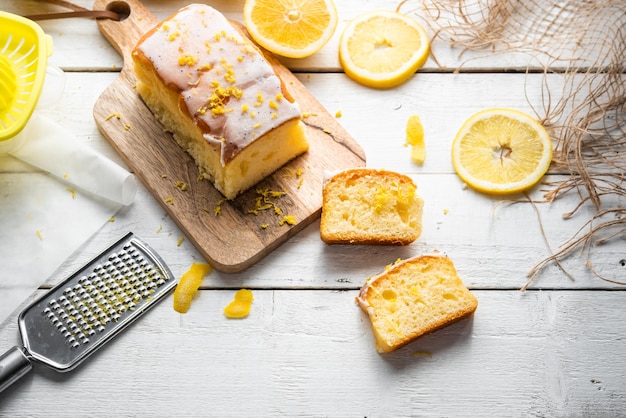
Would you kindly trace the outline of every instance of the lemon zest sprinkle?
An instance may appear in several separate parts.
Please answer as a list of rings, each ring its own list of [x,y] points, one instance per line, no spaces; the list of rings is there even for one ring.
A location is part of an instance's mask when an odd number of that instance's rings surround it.
[[[187,184],[179,180],[180,181],[176,181],[174,185],[179,189],[182,191],[187,191],[188,189],[188,188]]]
[[[247,212],[252,214],[257,215],[262,211],[274,208],[274,212],[277,214],[281,214],[282,212],[275,203],[275,202],[270,199],[275,198],[279,198],[285,195],[286,193],[281,191],[277,191],[266,189],[256,189],[257,196],[255,202],[255,207]]]
[[[179,56],[178,61],[178,65],[182,67],[183,66],[187,66],[191,67],[196,65],[199,61],[199,57],[194,55],[184,54]]]
[[[285,215],[281,220],[279,223],[280,226],[287,224],[290,225],[294,225],[297,223],[294,215]]]
[[[222,207],[226,200],[227,199],[223,198],[219,200],[214,208],[213,212],[215,216],[218,216],[222,214]]]

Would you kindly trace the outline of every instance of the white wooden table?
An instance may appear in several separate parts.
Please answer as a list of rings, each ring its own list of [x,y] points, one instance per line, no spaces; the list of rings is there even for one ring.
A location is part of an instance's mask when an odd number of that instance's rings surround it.
[[[526,57],[504,55],[476,60],[457,75],[450,70],[458,66],[457,51],[441,49],[438,58],[449,68],[444,70],[431,61],[406,84],[391,90],[377,91],[355,84],[341,72],[336,54],[339,35],[348,20],[363,10],[394,9],[398,2],[381,0],[337,1],[340,23],[334,39],[319,53],[304,60],[283,60],[331,113],[341,111],[340,123],[364,147],[369,167],[392,169],[412,176],[425,203],[423,235],[408,247],[326,246],[319,238],[318,220],[246,271],[228,274],[215,271],[205,277],[200,293],[184,316],[173,311],[171,296],[73,372],[62,375],[36,364],[35,370],[0,395],[0,416],[325,416],[348,417],[451,416],[626,416],[626,288],[598,279],[585,268],[583,255],[570,257],[563,263],[576,279],[571,280],[550,264],[524,293],[528,270],[549,254],[533,205],[508,203],[467,189],[455,174],[450,161],[450,142],[463,121],[474,112],[493,105],[529,111],[541,102],[541,74],[524,74]],[[365,279],[396,259],[436,250],[446,253],[455,264],[461,277],[480,302],[474,317],[422,338],[395,353],[382,356],[375,352],[369,321],[353,301]],[[98,132],[91,113],[97,96],[114,81],[123,62],[90,19],[40,22],[45,31],[53,37],[55,49],[50,62],[66,71],[67,83],[61,103],[44,113],[90,146],[123,166],[122,160]],[[116,212],[114,222],[106,222],[32,297],[41,294],[129,229],[147,241],[166,261],[177,278],[202,257],[186,239],[179,247],[180,230],[142,185],[133,204]],[[590,210],[568,221],[560,217],[577,203],[575,195],[538,206],[550,247],[557,248],[587,220]],[[414,165],[404,144],[405,121],[412,114],[419,114],[426,130],[427,156],[423,166]],[[624,239],[594,252],[594,266],[611,278],[626,278]],[[252,288],[255,298],[249,318],[231,321],[221,313],[237,289]],[[59,9],[32,1],[0,1],[1,10],[25,14]],[[0,352],[20,343],[15,313],[0,327]],[[144,0],[144,5],[162,19],[187,2]],[[241,20],[243,0],[207,1],[232,19]],[[539,200],[543,194],[538,187],[530,195]],[[0,166],[0,177],[11,170]],[[547,179],[558,179],[559,173],[550,173]],[[76,2],[90,8],[91,1]]]

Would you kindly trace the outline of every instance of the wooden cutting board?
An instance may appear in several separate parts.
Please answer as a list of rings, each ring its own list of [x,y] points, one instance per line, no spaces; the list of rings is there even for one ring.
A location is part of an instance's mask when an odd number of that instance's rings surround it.
[[[283,79],[292,96],[296,99],[304,113],[311,114],[305,119],[310,150],[238,198],[221,204],[222,196],[207,180],[198,181],[198,171],[191,157],[182,151],[141,100],[134,88],[135,78],[132,66],[131,52],[141,36],[159,22],[138,0],[95,0],[94,10],[111,10],[127,17],[121,21],[99,20],[98,24],[102,33],[123,57],[124,65],[119,77],[108,87],[96,101],[93,114],[98,128],[137,176],[200,252],[213,267],[223,272],[239,272],[249,267],[317,219],[321,212],[323,175],[325,170],[333,171],[366,165],[364,151],[311,94],[294,75],[268,52],[266,57]],[[293,215],[297,221],[296,225],[278,224],[282,218],[272,210],[261,211],[256,215],[250,212],[259,196],[258,189],[287,192],[283,196],[270,199],[286,215]],[[222,213],[217,217],[214,211],[219,206]]]

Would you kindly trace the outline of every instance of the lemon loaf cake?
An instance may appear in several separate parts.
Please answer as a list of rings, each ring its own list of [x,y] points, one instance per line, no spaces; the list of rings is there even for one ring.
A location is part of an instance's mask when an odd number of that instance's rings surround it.
[[[416,195],[417,188],[409,176],[390,171],[362,168],[341,171],[331,177],[324,185],[320,232],[321,239],[328,244],[370,244],[405,245],[414,241],[421,235],[422,225],[423,200]]]
[[[308,149],[300,108],[286,89],[282,81],[254,44],[242,35],[221,13],[206,5],[192,4],[180,10],[144,35],[131,53],[137,78],[137,90],[146,104],[183,149],[193,157],[203,177],[209,179],[226,198],[232,199]]]
[[[370,319],[375,337],[377,351],[381,353],[391,352],[422,336],[467,317],[477,309],[478,301],[462,283],[452,262],[444,255],[434,254],[414,257],[396,263],[390,266],[381,274],[371,277],[361,289],[356,299],[361,308],[366,312]]]

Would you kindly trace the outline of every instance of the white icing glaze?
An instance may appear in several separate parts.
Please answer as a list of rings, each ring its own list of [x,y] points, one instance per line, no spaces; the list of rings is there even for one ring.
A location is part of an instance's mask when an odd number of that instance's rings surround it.
[[[268,62],[235,30],[221,13],[206,5],[193,4],[182,9],[166,20],[142,41],[137,47],[153,64],[157,73],[166,85],[179,91],[188,112],[202,130],[207,141],[221,147],[221,162],[223,166],[249,144],[264,134],[287,121],[301,116],[299,106],[282,97],[281,83]]]

